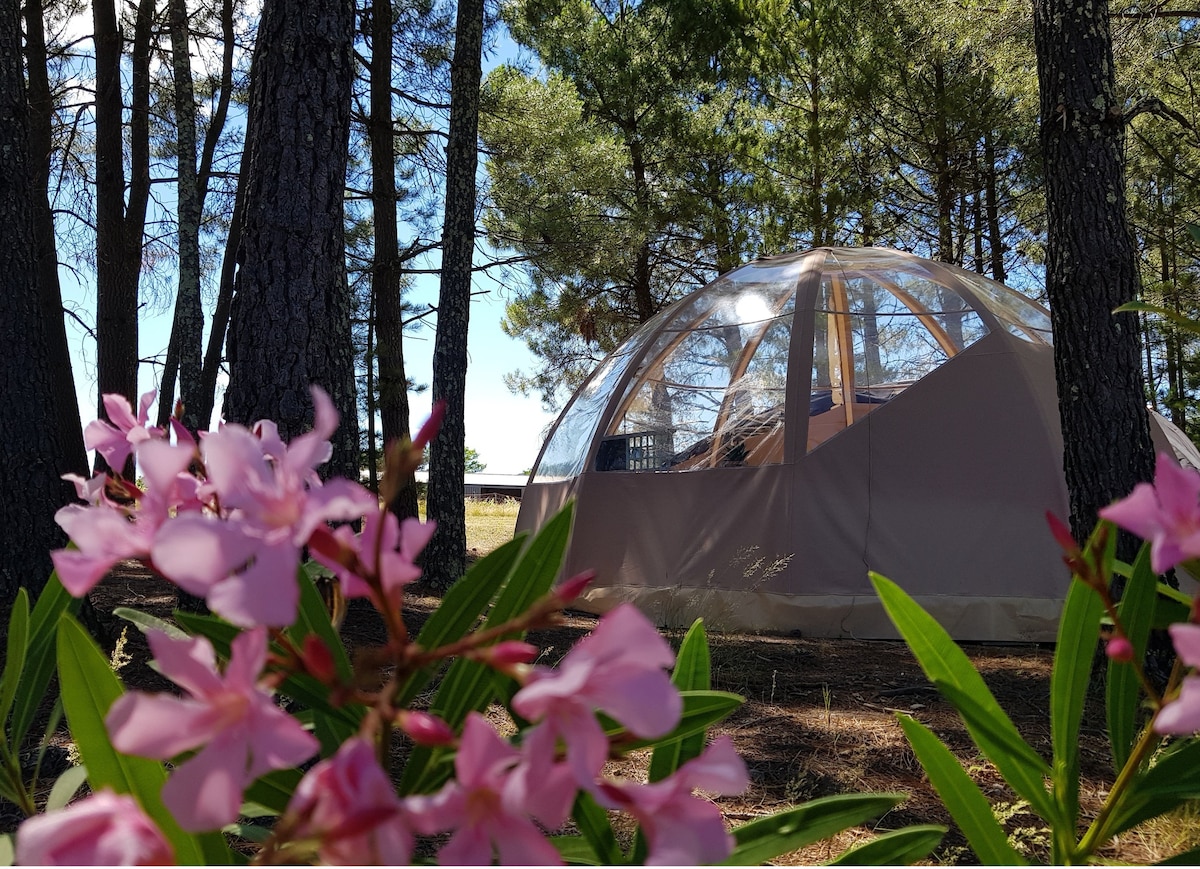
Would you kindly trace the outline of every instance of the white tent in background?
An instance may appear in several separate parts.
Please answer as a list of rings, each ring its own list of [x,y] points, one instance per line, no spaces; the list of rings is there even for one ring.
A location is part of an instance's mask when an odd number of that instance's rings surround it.
[[[1052,641],[1068,578],[1043,514],[1068,514],[1048,312],[1004,285],[954,267],[886,249],[820,248],[761,260],[731,272],[661,312],[600,365],[567,405],[547,439],[525,492],[517,529],[536,529],[573,497],[578,509],[565,572],[594,568],[599,578],[581,605],[600,612],[629,599],[662,624],[685,625],[699,615],[718,630],[798,631],[811,636],[895,637],[867,579],[872,569],[898,582],[958,639]],[[1171,449],[1199,467],[1200,454],[1170,423],[1155,413],[1152,428],[1157,449]]]

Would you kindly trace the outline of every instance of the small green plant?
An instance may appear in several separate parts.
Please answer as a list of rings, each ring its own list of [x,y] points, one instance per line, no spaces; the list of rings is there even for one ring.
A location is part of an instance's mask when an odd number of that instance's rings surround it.
[[[876,573],[870,576],[884,607],[931,682],[956,707],[973,741],[1018,796],[1019,806],[1041,819],[1041,824],[1023,825],[1014,839],[1005,831],[1001,821],[1015,812],[1014,806],[992,805],[947,747],[929,729],[908,715],[898,715],[902,727],[926,773],[980,862],[987,864],[1022,864],[1049,845],[1050,863],[1073,866],[1097,861],[1099,852],[1117,836],[1151,820],[1171,814],[1200,796],[1200,742],[1192,735],[1164,743],[1160,713],[1178,703],[1185,667],[1178,663],[1164,692],[1159,693],[1146,679],[1140,667],[1152,628],[1189,620],[1191,601],[1159,581],[1151,567],[1151,545],[1147,544],[1131,567],[1115,560],[1115,528],[1103,521],[1082,550],[1059,525],[1055,534],[1066,550],[1073,577],[1060,621],[1051,685],[1050,711],[1053,755],[1048,763],[1021,737],[970,661],[939,624],[895,584]],[[1107,722],[1115,780],[1098,812],[1091,819],[1081,815],[1079,735],[1095,652],[1102,625],[1111,626],[1106,685]],[[1127,577],[1122,601],[1116,604],[1110,591],[1114,574]],[[1200,849],[1192,847],[1170,862],[1200,861]]]

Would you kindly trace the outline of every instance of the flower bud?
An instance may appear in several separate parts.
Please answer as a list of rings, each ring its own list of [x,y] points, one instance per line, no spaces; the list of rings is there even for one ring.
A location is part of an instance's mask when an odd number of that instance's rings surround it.
[[[331,653],[324,641],[315,635],[311,634],[305,637],[303,647],[303,666],[308,673],[324,684],[333,684],[337,679],[336,667]]]
[[[500,642],[493,646],[481,650],[481,657],[483,661],[497,668],[518,664],[524,664],[531,663],[537,656],[539,652],[537,647],[525,642],[513,640]]]
[[[329,564],[337,564],[351,571],[357,566],[358,554],[352,546],[348,545],[347,541],[335,534],[326,525],[318,525],[313,531],[306,544],[313,553],[320,556],[322,560]]]
[[[173,416],[170,420],[170,426],[175,435],[177,444],[190,446],[195,448],[196,441],[189,430],[184,426],[180,418]]]
[[[567,606],[579,597],[585,589],[595,579],[595,571],[587,570],[568,579],[555,588],[554,592],[563,606]]]
[[[1081,551],[1067,524],[1051,511],[1046,511],[1045,515],[1052,535],[1058,544],[1068,556],[1078,556]]]
[[[1134,656],[1134,649],[1131,642],[1125,636],[1115,636],[1108,640],[1105,649],[1105,653],[1109,659],[1122,663],[1127,663],[1133,660]]]
[[[433,403],[430,416],[419,430],[412,442],[414,447],[422,449],[429,444],[441,428],[446,412],[446,400],[439,400]]]
[[[429,747],[435,747],[452,745],[455,741],[455,735],[447,723],[437,716],[424,712],[408,710],[400,710],[396,716],[396,723],[400,729],[410,737],[416,744]]]

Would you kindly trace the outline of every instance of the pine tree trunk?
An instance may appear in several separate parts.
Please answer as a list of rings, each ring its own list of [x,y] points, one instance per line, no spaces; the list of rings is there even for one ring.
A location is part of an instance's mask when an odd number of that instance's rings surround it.
[[[403,318],[401,300],[401,266],[398,247],[398,228],[391,87],[393,13],[390,0],[372,0],[372,34],[369,135],[371,144],[372,188],[374,215],[374,262],[372,286],[375,299],[376,357],[378,364],[379,406],[384,444],[410,438],[410,413],[403,346]],[[401,519],[418,516],[418,503],[415,477],[410,473],[389,508]]]
[[[245,209],[244,204],[245,177],[244,172],[238,180],[234,206],[223,256],[216,303],[214,307],[202,369],[197,415],[202,421],[202,427],[207,428],[211,419],[214,406],[217,378],[224,355],[225,342],[230,320]],[[242,164],[247,164],[245,157],[248,152],[244,149]]]
[[[985,134],[984,145],[984,169],[988,240],[992,278],[1002,284],[1006,278],[1003,256],[1004,248],[1000,225],[997,186],[996,154],[993,134],[989,131]]]
[[[29,145],[39,290],[48,343],[58,428],[65,452],[61,467],[85,476],[88,469],[67,337],[58,271],[57,243],[49,189],[54,103],[49,84],[42,4],[39,0],[27,0],[25,7],[26,47],[30,112]]]
[[[108,393],[120,393],[136,406],[138,363],[138,292],[142,255],[142,242],[149,189],[149,59],[154,0],[140,0],[137,9],[131,62],[133,90],[130,117],[130,175],[127,205],[124,166],[123,101],[121,83],[122,40],[114,1],[98,0],[93,5],[96,53],[96,209],[97,307],[96,312],[98,397]],[[98,413],[106,419],[103,403],[98,400]],[[131,462],[125,470],[132,472]]]
[[[1048,229],[1047,289],[1055,339],[1055,360],[1064,443],[1064,465],[1070,497],[1072,530],[1081,541],[1093,528],[1098,510],[1152,476],[1153,460],[1140,359],[1139,326],[1136,313],[1112,314],[1114,308],[1133,299],[1138,286],[1135,248],[1127,225],[1123,151],[1124,120],[1116,93],[1107,4],[1090,0],[1034,0],[1034,28],[1040,92],[1041,138],[1045,168]],[[1125,540],[1122,557],[1129,558],[1131,541]]]
[[[100,396],[109,393],[120,393],[136,406],[138,352],[137,286],[126,280],[123,260],[125,223],[121,75],[121,37],[114,0],[97,0],[93,5],[96,61],[95,136],[96,170],[96,246],[97,296],[96,319],[97,346],[98,414],[107,419]]]
[[[64,467],[50,351],[40,300],[34,208],[36,170],[29,155],[29,114],[25,95],[20,36],[20,7],[17,0],[0,0],[0,285],[0,327],[8,352],[0,353],[0,393],[6,398],[7,412],[0,419],[0,480],[0,523],[6,531],[0,562],[0,599],[11,601],[21,585],[38,593],[51,572],[50,549],[64,545],[65,537],[53,520],[54,512],[72,499],[71,487],[60,479],[60,474],[73,468]]]
[[[200,288],[201,279],[199,233],[203,203],[198,185],[196,161],[196,110],[189,52],[189,27],[185,0],[168,0],[168,13],[171,44],[176,130],[179,275],[170,345],[159,398],[159,424],[164,426],[172,411],[176,370],[179,382],[179,396],[184,406],[183,424],[192,431],[207,427],[208,420],[197,417],[202,361],[203,319]]]
[[[477,149],[484,0],[460,0],[457,12],[455,45],[451,76],[451,113],[448,140],[441,279],[433,368],[433,400],[446,402],[445,421],[431,448],[428,515],[439,524],[427,551],[425,573],[434,586],[446,588],[464,572],[466,543],[464,489],[465,461],[465,390],[469,309],[475,232]]]
[[[215,397],[217,373],[222,360],[234,285],[237,252],[240,246],[242,217],[244,209],[244,175],[239,174],[233,211],[220,275],[219,288],[200,374],[200,382],[195,400],[196,408],[195,412],[200,428],[206,429],[210,426]],[[226,119],[233,88],[233,70],[236,42],[233,0],[223,0],[221,11],[223,50],[221,81],[221,95],[206,134],[197,177],[201,209],[205,199],[217,144]]]
[[[358,479],[358,426],[350,320],[351,302],[344,262],[343,198],[349,133],[354,11],[353,0],[268,0],[264,3],[253,64],[248,128],[245,203],[240,270],[229,335],[230,383],[226,394],[225,417],[247,425],[261,419],[275,419],[285,440],[311,428],[313,409],[309,386],[316,383],[329,393],[342,418],[333,440],[333,456],[323,472]]]

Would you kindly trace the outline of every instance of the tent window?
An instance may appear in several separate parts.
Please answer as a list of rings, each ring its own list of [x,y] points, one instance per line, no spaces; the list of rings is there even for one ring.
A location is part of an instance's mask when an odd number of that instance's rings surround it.
[[[968,308],[959,294],[919,276],[897,272],[873,275],[871,279],[841,271],[827,274],[822,283],[815,314],[814,345],[808,444],[809,451],[869,414],[988,332],[979,315]]]
[[[616,421],[600,444],[596,464],[598,470],[673,471],[779,463],[782,459],[787,366],[795,299],[793,276],[785,280],[744,282],[725,287],[717,303],[698,316],[685,309],[650,348]]]
[[[602,414],[610,399],[618,381],[634,356],[647,342],[650,333],[638,333],[602,363],[573,398],[546,446],[535,472],[534,482],[548,482],[573,477],[583,470],[588,449],[595,434]]]

